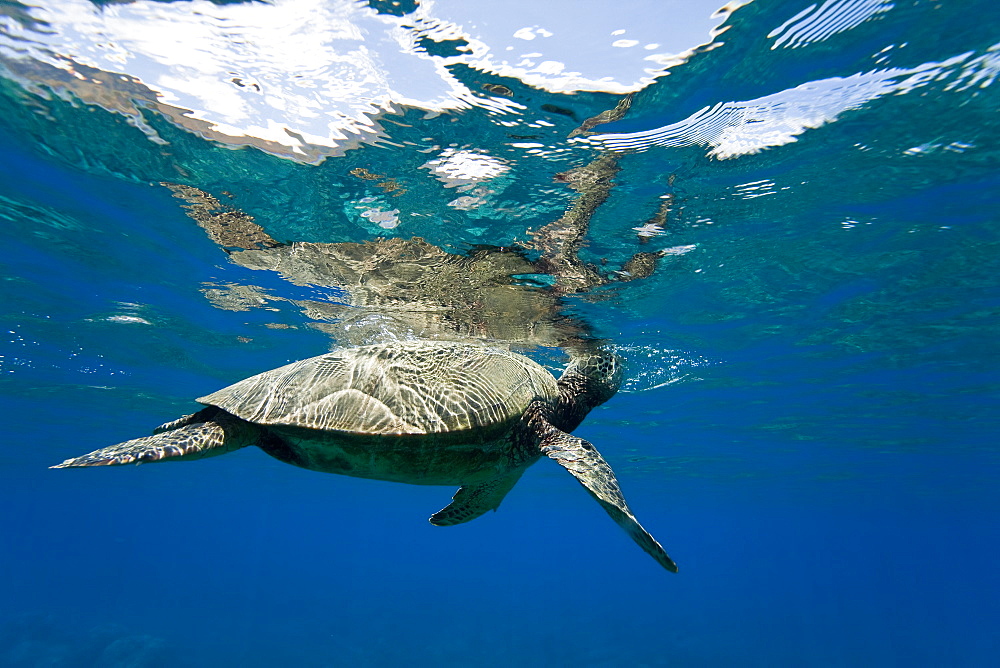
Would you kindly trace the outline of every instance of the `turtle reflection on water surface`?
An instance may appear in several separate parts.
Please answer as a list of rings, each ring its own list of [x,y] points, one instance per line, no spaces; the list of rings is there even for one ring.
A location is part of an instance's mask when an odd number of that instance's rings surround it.
[[[364,242],[313,243],[305,242],[280,243],[272,238],[250,215],[221,202],[210,194],[190,186],[165,183],[184,204],[186,211],[229,256],[231,262],[249,269],[275,272],[294,285],[335,288],[346,292],[346,304],[308,299],[295,300],[317,327],[344,344],[370,343],[365,329],[355,325],[372,315],[395,336],[501,342],[537,346],[568,348],[591,336],[587,324],[564,314],[563,295],[584,292],[605,284],[650,276],[663,252],[638,252],[617,272],[604,273],[579,258],[593,213],[609,196],[618,158],[608,153],[586,165],[556,176],[580,194],[562,217],[530,233],[531,239],[516,248],[480,245],[463,254],[450,253],[419,238],[381,238]],[[263,302],[265,293],[250,286],[213,286],[206,291],[213,303],[223,308],[241,309]],[[535,275],[548,276],[552,284],[534,284],[523,279]],[[536,252],[537,259],[528,260],[528,252]]]

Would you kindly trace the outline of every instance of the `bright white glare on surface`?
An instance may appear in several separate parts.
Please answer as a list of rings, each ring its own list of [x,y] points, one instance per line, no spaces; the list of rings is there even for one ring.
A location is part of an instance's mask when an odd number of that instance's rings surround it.
[[[355,143],[383,136],[377,117],[402,105],[440,112],[478,106],[500,115],[524,109],[514,100],[470,90],[448,67],[463,65],[488,73],[515,78],[551,92],[600,91],[623,93],[638,90],[712,40],[728,13],[716,12],[718,0],[662,0],[653,8],[644,0],[624,0],[604,6],[512,0],[497,5],[450,0],[426,0],[407,16],[379,15],[365,3],[348,0],[280,0],[220,5],[203,0],[164,3],[151,0],[97,6],[86,0],[46,0],[7,15],[0,9],[0,72],[45,95],[41,85],[126,115],[154,141],[158,139],[142,118],[139,108],[153,108],[190,130],[215,140],[254,145],[279,155],[312,163]],[[457,46],[445,56],[428,53],[429,44],[454,39]],[[611,17],[619,30],[608,32]]]
[[[982,59],[976,58],[959,68],[973,54],[965,53],[940,63],[930,62],[909,69],[895,68],[813,81],[754,100],[719,103],[702,109],[682,121],[657,128],[632,133],[595,135],[578,141],[593,142],[613,151],[642,150],[654,146],[674,147],[698,145],[709,147],[708,155],[722,159],[757,153],[767,148],[781,146],[792,142],[807,129],[818,128],[837,119],[841,114],[888,95],[905,93],[951,76],[957,81],[968,80],[970,68]],[[955,87],[950,83],[946,90]]]
[[[504,162],[489,155],[465,150],[445,149],[438,157],[425,163],[422,167],[428,169],[440,180],[448,186],[457,186],[484,181],[494,178],[509,170]]]

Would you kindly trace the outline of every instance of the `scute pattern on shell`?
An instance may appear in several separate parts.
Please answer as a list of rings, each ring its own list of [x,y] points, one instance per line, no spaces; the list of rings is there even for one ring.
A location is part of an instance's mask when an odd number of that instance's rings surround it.
[[[481,428],[518,418],[535,398],[553,402],[559,393],[554,377],[533,361],[498,348],[456,343],[416,341],[344,348],[254,376],[197,400],[215,406],[253,423],[379,435],[440,433]]]

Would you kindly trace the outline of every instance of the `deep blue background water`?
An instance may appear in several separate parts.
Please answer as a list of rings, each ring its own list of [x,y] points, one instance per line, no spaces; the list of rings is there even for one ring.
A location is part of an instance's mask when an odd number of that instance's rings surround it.
[[[656,147],[624,157],[615,193],[593,222],[591,256],[623,259],[636,249],[628,229],[650,217],[671,173],[681,208],[660,247],[697,243],[697,251],[665,262],[651,279],[625,285],[604,301],[575,300],[573,308],[630,358],[629,388],[592,414],[576,433],[594,442],[614,466],[635,513],[680,564],[679,575],[665,573],[622,534],[564,472],[547,461],[531,468],[495,515],[445,530],[425,522],[454,491],[335,477],[284,466],[254,448],[192,464],[50,471],[48,465],[141,434],[193,407],[190,399],[256,372],[324,351],[331,343],[290,306],[275,312],[217,310],[199,292],[204,282],[252,283],[289,297],[301,288],[231,264],[155,182],[187,173],[187,183],[216,192],[225,188],[277,238],[356,241],[374,234],[345,219],[340,206],[367,186],[347,174],[358,165],[376,172],[427,158],[390,146],[364,146],[314,167],[214,145],[149,116],[170,147],[155,146],[122,119],[98,108],[19,93],[15,83],[3,83],[0,176],[3,293],[0,394],[6,431],[0,451],[0,573],[0,666],[440,665],[705,666],[993,665],[1000,652],[998,409],[1000,308],[997,195],[1000,184],[996,85],[947,88],[960,77],[954,69],[923,85],[866,102],[787,144],[726,160],[709,157],[704,146]],[[676,123],[708,104],[757,98],[818,79],[996,53],[998,13],[990,3],[902,3],[863,25],[807,48],[774,51],[763,37],[808,4],[756,2],[733,13],[724,46],[700,55],[638,95],[630,115],[607,132],[633,132]],[[503,196],[537,204],[475,232],[433,192],[419,193],[423,206],[446,213],[396,230],[447,245],[501,243],[549,220],[569,200],[550,177],[589,155],[581,152],[544,165],[511,157],[518,180]],[[509,140],[486,116],[469,109],[450,125],[429,120],[413,130],[502,152]],[[612,95],[566,97],[582,118],[614,103]],[[767,179],[773,194],[747,199],[748,185]],[[890,64],[872,60],[885,46],[904,43]],[[108,320],[117,314],[144,318],[149,324]],[[574,121],[553,117],[564,137]],[[294,329],[266,329],[276,318]]]

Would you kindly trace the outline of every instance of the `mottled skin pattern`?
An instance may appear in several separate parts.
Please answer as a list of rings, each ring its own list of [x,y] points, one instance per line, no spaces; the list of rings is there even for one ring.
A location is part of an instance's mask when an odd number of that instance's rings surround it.
[[[259,436],[260,430],[257,426],[229,414],[215,407],[208,407],[194,414],[188,415],[157,428],[152,436],[138,438],[104,448],[64,462],[52,468],[137,464],[169,459],[178,460],[190,460],[225,454],[242,447]],[[169,438],[161,437],[162,433],[169,433]]]
[[[415,484],[461,485],[451,504],[430,518],[436,526],[459,524],[496,509],[527,467],[545,455],[566,468],[634,540],[666,569],[676,572],[676,566],[655,540],[638,524],[623,498],[611,468],[589,442],[569,435],[592,409],[614,395],[621,383],[622,369],[618,356],[601,349],[578,353],[558,381],[532,360],[505,350],[479,345],[418,341],[342,349],[254,376],[201,399],[209,407],[158,428],[158,434],[117,444],[64,462],[54,468],[112,465],[171,459],[196,459],[255,444],[281,461],[317,471]]]

